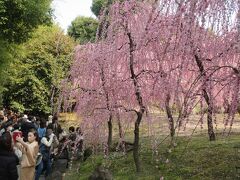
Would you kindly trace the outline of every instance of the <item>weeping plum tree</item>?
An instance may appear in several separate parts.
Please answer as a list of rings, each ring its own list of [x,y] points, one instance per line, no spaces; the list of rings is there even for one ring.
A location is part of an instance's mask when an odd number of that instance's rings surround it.
[[[160,24],[163,20],[166,24],[162,25],[162,31],[167,30],[168,32],[163,36],[159,34],[161,37],[168,37],[164,44],[162,39],[160,39],[159,44],[163,45],[164,51],[160,52],[160,47],[158,46],[155,51],[159,54],[160,58],[165,59],[171,60],[173,65],[178,64],[176,71],[170,73],[178,76],[177,81],[173,76],[166,82],[163,84],[169,84],[171,88],[176,89],[171,94],[173,98],[172,102],[178,104],[182,101],[178,120],[180,125],[184,119],[188,118],[194,108],[198,103],[204,99],[205,101],[207,112],[208,132],[210,140],[215,140],[215,135],[213,129],[213,115],[216,105],[213,104],[221,104],[222,93],[220,92],[228,86],[221,84],[227,80],[220,77],[225,75],[223,73],[220,69],[225,69],[234,58],[229,57],[229,52],[233,50],[233,44],[238,43],[233,41],[229,41],[230,34],[234,33],[236,26],[232,20],[237,11],[237,5],[236,1],[183,1],[167,1],[159,1],[159,10],[158,15],[161,19]],[[166,108],[169,119],[172,121],[169,105],[169,91],[166,95]],[[166,71],[168,67],[165,63],[162,68]],[[228,56],[227,61],[223,62],[222,58]],[[164,88],[169,90],[170,88],[164,86]],[[165,76],[165,77],[169,77],[169,73]],[[236,52],[232,53],[236,56]],[[230,108],[234,111],[235,108]]]
[[[134,134],[134,144],[133,155],[137,171],[140,171],[139,148],[139,127],[143,117],[145,110],[144,102],[143,98],[145,98],[145,103],[149,100],[148,86],[144,76],[140,76],[140,72],[144,67],[146,65],[144,52],[141,43],[141,36],[145,35],[145,31],[138,35],[138,29],[144,29],[144,27],[148,22],[149,16],[144,17],[144,13],[140,13],[138,4],[133,2],[127,2],[125,3],[116,3],[111,9],[111,13],[113,20],[108,29],[108,35],[105,40],[104,45],[100,43],[92,46],[95,46],[94,51],[91,51],[92,54],[88,56],[86,60],[88,65],[92,65],[100,61],[104,64],[105,72],[109,77],[105,77],[105,82],[108,81],[110,85],[106,86],[109,88],[114,88],[115,97],[112,94],[111,98],[117,98],[117,101],[109,101],[112,102],[118,102],[114,106],[123,109],[128,112],[135,112],[136,116]],[[99,79],[101,83],[101,77],[99,69],[95,67],[91,68],[91,72],[94,71],[94,75],[90,78]],[[106,105],[98,103],[98,108],[95,100],[94,109],[106,109]],[[80,60],[87,57],[81,55],[85,52],[79,50],[77,57]],[[144,19],[143,23],[139,23],[138,27],[133,27],[133,24],[136,24],[142,17]],[[80,85],[84,88],[85,84],[88,88],[92,83],[88,84],[81,81]],[[75,73],[79,73],[79,70],[72,73],[72,77],[81,80],[79,76],[75,77]],[[93,84],[100,89],[104,87],[98,84]],[[146,8],[145,13],[150,13],[149,8]],[[98,99],[103,95],[99,91],[98,95]],[[143,90],[146,92],[143,97]],[[76,66],[73,66],[73,70],[75,70]],[[79,68],[84,68],[86,66],[82,66]],[[133,15],[137,16],[135,19]],[[105,47],[103,49],[99,46]],[[97,89],[92,87],[90,89]],[[80,71],[86,74],[86,72]]]
[[[196,92],[200,93],[205,101],[207,112],[207,120],[209,139],[211,140],[215,140],[215,136],[213,128],[213,120],[214,106],[218,107],[213,104],[221,104],[221,98],[215,98],[219,96],[219,92],[227,86],[222,86],[223,80],[220,78],[226,76],[218,71],[224,67],[223,65],[222,56],[226,56],[232,48],[235,41],[230,43],[227,39],[230,33],[234,33],[234,29],[231,29],[231,18],[236,11],[236,1],[216,1],[218,2],[210,1],[181,1],[178,5],[181,9],[185,9],[182,13],[181,27],[178,28],[177,33],[181,34],[178,39],[178,43],[186,49],[190,60],[192,64],[192,69],[195,69],[196,73],[200,77],[198,85],[199,87]],[[229,58],[223,64],[228,64],[233,59]],[[205,28],[212,28],[212,32]]]
[[[100,74],[101,78],[102,86],[104,92],[103,92],[105,96],[106,106],[109,113],[108,122],[107,120],[108,126],[108,139],[107,143],[108,147],[108,151],[110,150],[112,143],[112,139],[113,133],[112,131],[113,127],[112,122],[113,116],[112,107],[110,107],[110,104],[109,93],[107,90],[106,85],[106,81],[104,67],[99,63],[98,62],[100,69]],[[100,19],[100,21],[99,25],[97,29],[96,37],[96,41],[98,41],[105,38],[107,34],[107,29],[109,25],[109,23],[107,19],[108,17],[109,7],[111,3],[111,0],[108,0],[106,4],[106,7],[104,7],[103,14]],[[99,13],[98,15],[101,13],[99,12],[97,13]],[[103,8],[102,6],[101,8]]]
[[[107,36],[104,42],[93,45],[88,45],[79,49],[77,52],[77,59],[72,70],[72,77],[77,80],[83,89],[100,89],[104,87],[101,85],[101,71],[94,64],[100,61],[105,68],[104,72],[109,76],[104,79],[109,82],[108,87],[114,89],[114,96],[109,96],[112,100],[109,102],[117,102],[115,107],[124,109],[127,112],[135,112],[136,116],[134,134],[134,143],[133,155],[137,171],[140,171],[139,148],[139,140],[140,136],[139,127],[145,112],[145,108],[152,103],[157,96],[160,103],[165,101],[165,95],[162,96],[158,89],[158,93],[152,94],[151,89],[155,89],[154,88],[156,78],[159,84],[164,84],[163,78],[158,77],[166,77],[168,73],[175,69],[168,65],[168,69],[164,70],[159,66],[156,67],[156,61],[159,65],[163,62],[168,63],[173,63],[169,59],[162,61],[163,57],[160,57],[155,60],[154,50],[157,46],[156,39],[160,42],[164,38],[158,39],[160,33],[164,37],[159,28],[162,24],[158,22],[157,26],[151,26],[156,22],[153,17],[153,16],[157,11],[148,4],[138,3],[131,1],[132,2],[117,3],[111,8],[110,15],[112,19],[109,27]],[[83,97],[86,98],[92,98],[91,101],[92,108],[100,110],[107,109],[104,104],[100,105],[99,100],[102,96],[100,92],[89,97]],[[86,78],[81,77],[82,72],[87,79],[99,79],[100,81],[86,81]],[[162,52],[164,48],[160,46]],[[156,28],[159,29],[156,34]],[[92,84],[94,83],[100,82],[97,84]],[[83,108],[78,108],[82,110],[83,112]],[[85,54],[86,50],[88,55]],[[88,65],[87,69],[85,65]]]
[[[151,107],[153,103],[159,102],[160,106],[164,107],[171,124],[171,135],[174,136],[174,131],[176,127],[182,124],[183,120],[189,118],[196,106],[201,104],[201,113],[207,107],[208,134],[211,141],[215,139],[213,128],[213,116],[216,105],[223,106],[223,97],[228,95],[230,110],[226,122],[230,119],[230,126],[233,121],[239,97],[239,66],[238,33],[234,15],[238,9],[236,1],[215,1],[189,0],[160,0],[153,3],[130,0],[113,4],[109,9],[108,28],[104,29],[106,36],[95,43],[77,47],[75,61],[72,66],[71,77],[73,88],[69,94],[77,101],[76,109],[83,118],[86,125],[91,123],[93,139],[103,142],[107,140],[96,138],[96,136],[104,138],[104,135],[100,136],[95,133],[104,134],[104,129],[99,130],[100,125],[105,123],[109,116],[109,112],[117,112],[123,115],[129,114],[129,119],[134,117],[134,142],[133,155],[137,171],[140,171],[139,147],[140,139],[140,125],[145,115],[146,109]],[[176,103],[179,109],[178,122],[174,125],[171,109]]]

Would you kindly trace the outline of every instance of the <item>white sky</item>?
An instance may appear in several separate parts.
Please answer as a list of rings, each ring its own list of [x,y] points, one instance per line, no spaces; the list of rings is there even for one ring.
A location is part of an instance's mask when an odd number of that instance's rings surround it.
[[[60,26],[60,27],[64,29],[65,33],[66,32],[68,27],[75,18],[80,15],[83,16],[95,17],[90,8],[92,3],[92,0],[54,0],[52,4],[53,10],[54,8],[55,22],[57,22]]]

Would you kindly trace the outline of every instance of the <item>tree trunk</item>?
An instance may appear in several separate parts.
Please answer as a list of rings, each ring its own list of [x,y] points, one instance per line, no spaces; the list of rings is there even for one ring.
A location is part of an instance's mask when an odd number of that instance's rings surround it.
[[[119,131],[119,138],[122,139],[123,139],[123,132],[121,122],[119,113],[117,111],[117,120]]]
[[[106,102],[107,110],[109,111],[108,126],[108,153],[110,149],[112,144],[112,111],[110,105],[109,94],[107,88],[106,90],[106,85],[105,74],[103,66],[102,67],[100,63],[99,62],[100,70],[101,70],[100,73],[102,83],[102,87],[104,92]]]
[[[213,119],[212,121],[213,114],[213,110],[212,103],[209,103],[208,105],[207,116],[208,130],[209,140],[212,141],[216,140],[215,135],[213,128]]]
[[[141,169],[139,157],[139,129],[140,123],[142,119],[142,114],[143,113],[139,112],[137,114],[137,120],[135,122],[134,136],[134,140],[133,155],[136,168],[136,171],[139,172],[141,171]]]
[[[109,101],[109,97],[107,89],[106,91],[105,82],[105,78],[104,71],[103,67],[99,64],[101,71],[101,75],[102,85],[105,95],[106,100],[107,108],[109,112],[108,127],[108,153],[112,145],[112,112],[110,108]],[[98,41],[102,39],[105,39],[107,35],[107,32],[106,34],[109,24],[109,22],[107,20],[108,12],[109,14],[108,9],[112,2],[112,0],[108,0],[107,3],[107,5],[104,10],[102,19],[100,20],[97,31],[96,36],[96,41]]]
[[[206,102],[207,106],[207,117],[208,131],[209,139],[210,141],[214,141],[216,138],[215,139],[215,134],[213,128],[213,122],[212,118],[213,114],[213,106],[211,102],[210,103],[210,98],[207,92],[207,90],[205,86],[203,86],[202,93],[203,91],[203,96]],[[206,78],[207,78],[206,76],[206,72],[205,72],[203,64],[200,58],[196,55],[195,56],[195,60],[201,73],[203,77],[204,78],[206,79],[206,83],[205,81],[206,84],[208,80]]]
[[[50,98],[51,104],[51,113],[54,114],[55,113],[54,108],[54,102],[55,90],[55,86],[52,86],[52,88],[51,93],[52,91],[51,96],[51,100]]]
[[[110,113],[108,121],[108,153],[110,149],[112,144],[112,114]]]
[[[120,140],[120,144],[119,145],[123,152],[126,152],[125,146],[125,142],[123,138],[123,133],[122,126],[120,118],[120,115],[117,111],[117,116],[118,130]]]
[[[134,70],[134,58],[133,54],[135,47],[135,45],[132,37],[130,32],[127,33],[127,34],[129,41],[129,54],[130,56],[129,61],[129,65],[131,76],[131,77],[134,87],[135,96],[139,106],[140,110],[136,111],[137,115],[137,119],[135,122],[134,136],[134,140],[133,155],[136,168],[136,171],[139,172],[141,171],[139,157],[139,128],[142,118],[143,115],[145,111],[145,107],[143,104],[142,95],[140,90],[141,90],[137,77]]]
[[[168,119],[169,126],[171,138],[173,139],[173,138],[175,134],[174,121],[171,110],[170,105],[170,94],[167,94],[167,96],[165,102],[165,107]]]
[[[120,118],[120,115],[118,111],[117,113],[117,120],[119,131],[119,136],[120,140],[118,148],[121,149],[125,154],[126,151],[125,142],[123,138],[123,133],[122,126]]]

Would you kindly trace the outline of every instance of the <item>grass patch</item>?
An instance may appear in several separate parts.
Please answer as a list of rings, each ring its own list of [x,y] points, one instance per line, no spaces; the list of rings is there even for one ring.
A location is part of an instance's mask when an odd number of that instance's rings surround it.
[[[118,180],[127,179],[131,180],[140,179],[159,180],[162,176],[168,180],[186,180],[184,179],[203,180],[237,179],[238,174],[235,167],[240,164],[240,156],[237,150],[240,150],[240,135],[234,135],[227,138],[218,139],[214,142],[209,142],[207,136],[193,136],[190,141],[188,137],[178,137],[176,140],[178,146],[170,148],[168,139],[157,148],[158,154],[153,156],[153,152],[150,147],[151,147],[150,140],[147,138],[142,138],[141,143],[141,151],[140,155],[142,168],[142,172],[136,175],[132,153],[128,153],[126,156],[118,152],[114,152],[107,158],[105,158],[101,155],[96,155],[92,156],[84,162],[79,165],[79,162],[75,162],[72,169],[67,172],[66,179],[69,180],[83,180],[88,178],[98,164],[101,164],[106,167],[112,172],[114,179]],[[235,146],[239,146],[239,148],[234,148]]]

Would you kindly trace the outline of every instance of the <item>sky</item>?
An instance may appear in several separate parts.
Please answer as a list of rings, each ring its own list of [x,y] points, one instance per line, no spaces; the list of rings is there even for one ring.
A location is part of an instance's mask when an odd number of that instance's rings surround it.
[[[57,22],[60,26],[60,27],[64,29],[65,33],[66,32],[68,27],[75,18],[80,15],[82,16],[95,17],[90,8],[92,3],[92,0],[54,0],[52,4],[53,10],[54,8],[55,22]]]

